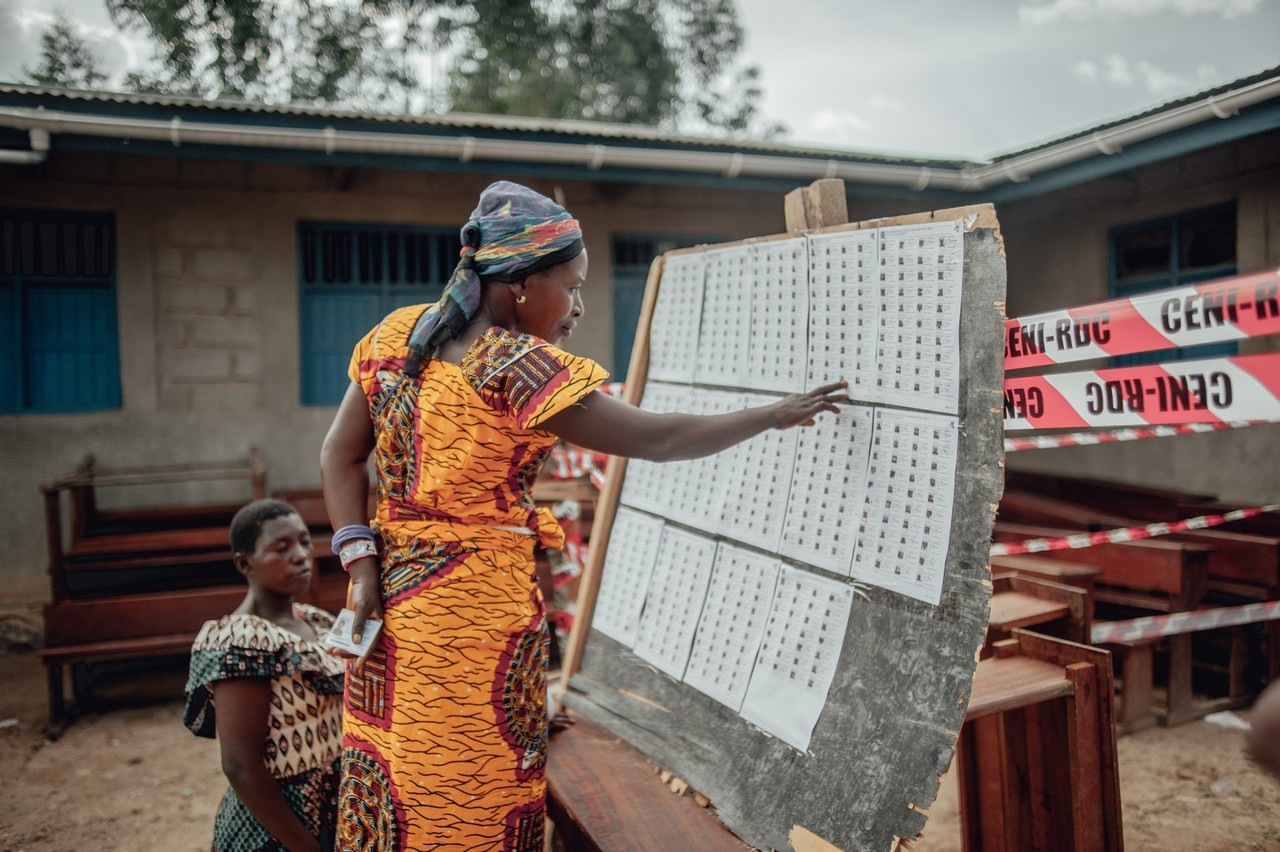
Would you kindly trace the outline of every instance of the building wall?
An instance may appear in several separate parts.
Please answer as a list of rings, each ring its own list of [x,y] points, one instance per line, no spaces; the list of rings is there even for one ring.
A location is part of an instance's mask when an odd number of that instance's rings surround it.
[[[1242,274],[1280,266],[1280,133],[1273,132],[1028,200],[998,206],[1008,257],[1008,315],[1016,316],[1107,300],[1108,232],[1111,228],[1235,201],[1238,213],[1237,267]],[[1216,433],[1093,447],[1029,451],[1008,456],[1010,468],[1102,478],[1213,495],[1245,506],[1280,502],[1280,426],[1270,425]],[[1241,343],[1241,354],[1280,350],[1280,340],[1275,337]],[[1085,363],[1064,369],[1087,369],[1097,364]]]
[[[256,446],[267,464],[269,488],[318,487],[318,450],[335,409],[300,405],[297,253],[297,222],[311,220],[459,227],[491,175],[400,172],[188,159],[54,153],[40,169],[0,169],[0,183],[11,206],[113,212],[117,229],[117,288],[123,404],[121,410],[87,414],[0,416],[0,469],[7,475],[0,502],[0,563],[6,565],[4,603],[21,604],[47,600],[45,528],[39,484],[69,473],[90,452],[103,467],[224,460],[245,457]],[[587,313],[567,348],[613,367],[610,238],[613,233],[718,233],[733,239],[783,230],[781,193],[571,182],[529,181],[546,194],[562,194],[567,207],[583,222],[591,265],[584,297]],[[208,484],[196,488],[104,488],[99,500],[106,507],[209,499],[236,500],[247,497],[247,486]]]
[[[113,212],[117,223],[117,276],[123,405],[118,411],[76,415],[0,416],[0,467],[8,479],[0,497],[0,556],[5,566],[6,592],[0,603],[21,604],[47,600],[45,536],[39,484],[70,472],[88,452],[109,467],[238,459],[257,446],[267,464],[269,488],[315,487],[319,483],[318,451],[334,409],[300,406],[296,229],[300,219],[459,227],[492,175],[429,173],[55,152],[41,169],[0,168],[0,186],[12,206]],[[1239,269],[1247,272],[1280,264],[1280,136],[1272,134],[1022,201],[997,206],[1008,254],[1010,316],[1106,299],[1107,231],[1111,227],[1231,201],[1239,205]],[[584,225],[591,266],[585,297],[587,316],[567,347],[613,368],[610,239],[614,233],[715,234],[734,239],[783,231],[782,192],[541,180],[528,182],[547,194],[559,194]],[[1209,493],[1246,504],[1279,501],[1280,446],[1274,426],[1105,447],[1043,451],[1010,456],[1010,466],[1103,477]],[[244,488],[206,485],[197,488],[116,489],[101,496],[106,506],[246,497]],[[888,193],[850,198],[852,219],[896,215],[939,205]],[[1276,342],[1246,346],[1253,352]]]

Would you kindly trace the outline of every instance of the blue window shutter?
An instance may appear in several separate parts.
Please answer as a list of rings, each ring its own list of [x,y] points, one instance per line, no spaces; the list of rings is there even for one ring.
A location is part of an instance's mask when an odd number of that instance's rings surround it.
[[[614,344],[613,351],[613,379],[624,382],[629,365],[648,276],[647,272],[634,268],[623,268],[615,270],[613,277]]]
[[[302,395],[304,404],[335,404],[340,401],[350,382],[347,371],[354,346],[383,316],[377,292],[363,293],[315,293],[304,298],[301,307],[302,349],[305,358],[302,368]]]
[[[120,400],[115,301],[113,292],[107,286],[41,286],[29,288],[26,294],[24,326],[27,334],[26,407],[34,411],[57,412],[82,411],[118,407]]]
[[[338,405],[349,385],[347,370],[354,345],[378,322],[397,307],[433,302],[438,298],[458,256],[459,242],[457,231],[407,226],[305,222],[299,224],[298,259],[301,376],[301,400],[304,405]]]
[[[115,246],[114,227],[111,215],[47,211],[0,211],[0,336],[0,413],[82,412],[121,407],[121,394],[114,258]]]
[[[19,386],[18,373],[21,364],[16,352],[20,342],[20,328],[15,327],[17,314],[15,286],[12,282],[0,281],[0,412],[14,411],[19,405],[18,392]]]

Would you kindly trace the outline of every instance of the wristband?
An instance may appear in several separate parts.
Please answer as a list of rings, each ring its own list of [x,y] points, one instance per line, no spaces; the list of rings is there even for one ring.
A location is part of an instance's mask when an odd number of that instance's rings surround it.
[[[331,542],[332,553],[338,554],[343,545],[353,540],[365,539],[371,541],[375,541],[375,534],[370,526],[359,524],[353,524],[342,527],[334,533]]]
[[[377,557],[377,549],[375,543],[371,540],[359,538],[349,542],[342,546],[338,554],[341,563],[344,570],[349,570],[350,564],[359,559],[368,556]]]

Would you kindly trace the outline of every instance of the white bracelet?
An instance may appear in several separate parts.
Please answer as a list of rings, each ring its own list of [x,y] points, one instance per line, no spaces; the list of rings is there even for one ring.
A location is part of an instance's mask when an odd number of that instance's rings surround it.
[[[343,570],[349,570],[350,563],[367,556],[377,557],[377,548],[373,541],[366,539],[356,539],[342,545],[338,554]]]

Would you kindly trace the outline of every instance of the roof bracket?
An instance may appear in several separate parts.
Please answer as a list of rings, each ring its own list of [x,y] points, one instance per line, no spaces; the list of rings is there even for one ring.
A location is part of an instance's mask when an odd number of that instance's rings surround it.
[[[1206,103],[1209,109],[1214,116],[1220,119],[1230,118],[1239,114],[1239,109],[1224,107],[1220,102],[1220,98],[1211,95],[1206,98]]]

